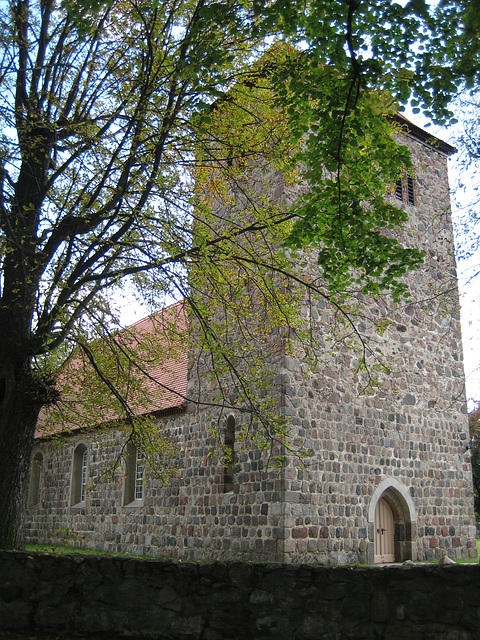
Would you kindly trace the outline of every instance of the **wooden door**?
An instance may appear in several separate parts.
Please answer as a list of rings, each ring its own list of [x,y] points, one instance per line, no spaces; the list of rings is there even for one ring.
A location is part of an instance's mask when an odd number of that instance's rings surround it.
[[[388,503],[385,499],[381,498],[377,504],[375,512],[375,554],[374,563],[391,563],[395,562],[394,544],[394,520],[392,511]]]

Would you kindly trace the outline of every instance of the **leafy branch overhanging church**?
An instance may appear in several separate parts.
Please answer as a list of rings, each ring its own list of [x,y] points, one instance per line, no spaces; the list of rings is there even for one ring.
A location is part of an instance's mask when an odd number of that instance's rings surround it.
[[[397,183],[393,196],[409,213],[407,233],[427,252],[425,267],[409,275],[414,297],[428,302],[408,305],[363,300],[370,313],[390,320],[381,336],[364,327],[365,336],[380,347],[391,363],[390,382],[371,394],[359,395],[345,349],[318,361],[313,373],[301,354],[271,350],[269,367],[277,373],[269,393],[289,426],[291,442],[300,442],[305,457],[284,450],[281,466],[269,466],[270,449],[264,449],[249,438],[242,440],[253,420],[248,411],[226,410],[214,402],[208,359],[190,339],[172,348],[164,334],[156,348],[165,352],[155,366],[149,364],[148,352],[158,328],[186,326],[185,304],[178,304],[138,323],[124,334],[127,347],[132,340],[142,344],[147,381],[143,405],[139,389],[133,401],[136,414],[150,416],[153,429],[160,424],[164,440],[164,470],[174,459],[179,471],[170,478],[160,477],[149,468],[137,440],[129,440],[129,426],[118,421],[113,410],[93,414],[84,422],[59,435],[39,430],[33,457],[29,499],[25,520],[27,540],[42,543],[71,538],[75,544],[111,552],[126,552],[176,558],[207,559],[241,559],[286,562],[318,562],[331,564],[421,561],[448,554],[452,558],[475,557],[475,529],[468,429],[463,390],[464,377],[459,317],[442,311],[431,294],[454,272],[453,235],[448,205],[447,157],[454,149],[405,121],[405,141],[412,153],[415,172]],[[320,342],[331,336],[334,311],[324,302],[302,310]],[[283,198],[287,189],[279,172],[272,171],[268,177],[272,198]],[[72,404],[82,388],[70,385]],[[218,446],[212,446],[212,429]],[[233,455],[223,457],[223,447]]]

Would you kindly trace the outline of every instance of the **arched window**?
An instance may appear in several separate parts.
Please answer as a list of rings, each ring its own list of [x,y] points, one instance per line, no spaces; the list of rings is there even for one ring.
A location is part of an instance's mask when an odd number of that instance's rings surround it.
[[[144,458],[142,452],[137,449],[132,443],[128,443],[126,447],[125,473],[124,498],[124,505],[142,501],[144,492]]]
[[[80,443],[75,449],[73,457],[72,479],[71,486],[71,500],[70,502],[72,506],[83,506],[86,502],[87,471],[88,467],[88,451],[87,447],[84,443]]]
[[[224,493],[233,491],[234,487],[235,450],[235,420],[233,416],[229,416],[226,423],[224,446]]]
[[[32,462],[30,478],[29,494],[28,507],[34,507],[39,505],[41,500],[43,465],[43,455],[39,452],[35,454]]]

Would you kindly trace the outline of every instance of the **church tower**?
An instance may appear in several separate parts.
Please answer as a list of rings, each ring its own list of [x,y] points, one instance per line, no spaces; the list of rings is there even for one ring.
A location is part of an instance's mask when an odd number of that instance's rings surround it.
[[[461,336],[446,158],[455,150],[399,117],[402,126],[401,143],[409,146],[415,170],[397,182],[392,198],[409,213],[401,240],[421,248],[427,253],[423,267],[407,274],[412,300],[406,303],[360,296],[354,313],[358,320],[356,342],[369,350],[370,371],[356,369],[351,360],[354,356],[341,341],[350,330],[336,318],[336,311],[326,303],[305,310],[306,319],[325,344],[337,345],[312,375],[299,355],[284,358],[284,406],[299,438],[311,455],[301,464],[291,457],[284,471],[284,557],[297,562],[310,553],[331,563],[425,561],[447,553],[451,557],[475,556],[475,521],[473,511],[468,425],[465,402]],[[378,355],[378,381],[368,390],[368,376],[374,377]],[[383,322],[384,330],[376,331]]]
[[[405,274],[411,296],[408,302],[356,294],[352,305],[341,308],[327,299],[302,293],[300,331],[307,329],[312,341],[298,340],[290,350],[282,349],[282,335],[273,328],[263,341],[267,346],[262,356],[273,372],[268,391],[288,431],[290,447],[277,447],[283,458],[279,469],[268,470],[258,449],[242,449],[239,437],[248,430],[253,416],[234,412],[225,417],[219,436],[235,456],[225,467],[225,482],[220,484],[217,512],[226,514],[217,521],[232,524],[221,533],[232,538],[226,557],[242,557],[242,549],[260,559],[300,562],[324,562],[332,564],[424,561],[447,554],[452,557],[475,556],[475,528],[458,299],[446,158],[456,150],[397,115],[398,139],[412,154],[413,168],[392,186],[391,201],[408,213],[408,223],[396,233],[404,245],[420,248],[426,253],[423,267]],[[281,211],[283,206],[294,201],[303,186],[285,182],[281,171],[264,165],[248,171],[248,188],[233,194],[231,206],[219,207],[219,219],[232,221],[241,209],[245,191]],[[299,275],[306,274],[311,282],[320,277],[314,252],[298,252]],[[236,331],[235,342],[247,339],[242,331]],[[203,379],[206,371],[202,370],[196,379]]]

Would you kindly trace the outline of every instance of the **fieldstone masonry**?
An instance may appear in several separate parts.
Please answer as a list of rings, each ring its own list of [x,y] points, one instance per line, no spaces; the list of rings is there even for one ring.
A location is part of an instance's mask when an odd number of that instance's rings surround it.
[[[125,434],[113,428],[72,434],[59,441],[38,440],[37,448],[44,456],[40,504],[27,509],[25,524],[29,542],[58,541],[66,537],[78,544],[103,550],[195,559],[252,560],[340,564],[359,562],[373,564],[377,555],[375,518],[380,499],[386,500],[394,521],[394,561],[427,560],[447,554],[452,558],[475,557],[475,529],[467,415],[463,390],[464,380],[447,172],[448,145],[427,140],[425,134],[412,125],[402,141],[412,149],[415,171],[415,205],[404,204],[410,217],[407,227],[400,232],[402,241],[426,250],[425,266],[408,276],[412,299],[408,304],[357,296],[352,311],[359,334],[368,346],[371,374],[378,376],[377,384],[363,394],[370,373],[356,370],[358,355],[349,343],[348,329],[327,301],[305,301],[301,312],[316,336],[317,344],[325,344],[314,370],[308,364],[301,346],[288,356],[280,347],[272,351],[272,363],[278,372],[273,388],[294,440],[309,454],[305,460],[287,455],[281,470],[268,469],[266,456],[254,448],[236,450],[233,491],[224,492],[224,466],[218,456],[211,456],[210,429],[220,420],[217,409],[185,407],[185,414],[159,417],[164,429],[181,447],[179,479],[164,487],[153,476],[146,479],[142,504],[122,506],[124,478],[118,470],[114,477],[104,472],[119,453]],[[81,439],[89,449],[89,489],[84,507],[69,507],[73,449]],[[285,187],[280,174],[262,169],[259,184],[270,183],[269,197],[289,202],[300,187]],[[191,366],[188,393],[208,397],[207,362]],[[314,270],[314,258],[304,253],[300,261],[306,272]],[[237,432],[248,420],[246,415],[233,415]]]

